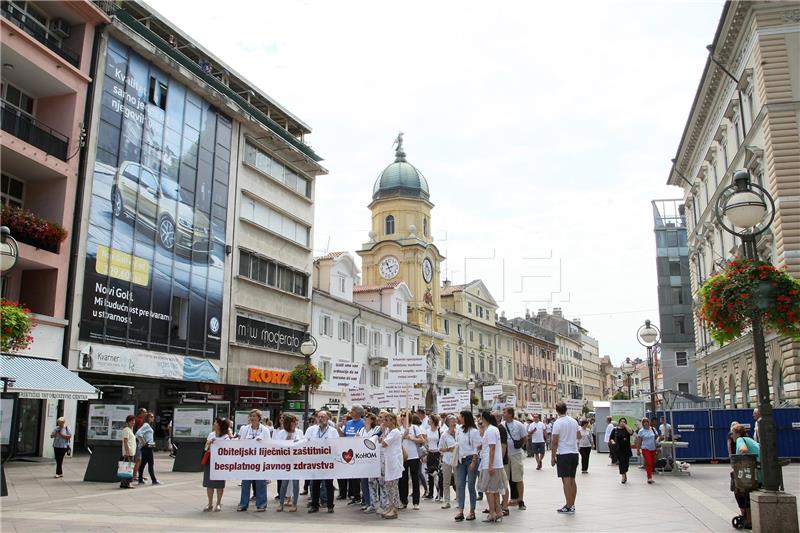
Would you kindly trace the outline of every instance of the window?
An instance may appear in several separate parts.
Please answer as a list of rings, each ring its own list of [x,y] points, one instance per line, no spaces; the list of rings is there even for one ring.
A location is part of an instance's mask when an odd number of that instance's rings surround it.
[[[367,342],[367,336],[366,327],[362,325],[356,326],[356,341],[358,344],[365,345]]]
[[[677,352],[676,353],[676,366],[679,366],[684,367],[688,366],[688,359],[687,352],[681,351]]]
[[[381,369],[372,369],[371,372],[371,385],[374,387],[379,387],[380,385],[380,375]]]
[[[416,354],[416,344],[414,340],[413,340],[411,341],[410,342],[410,353],[412,354]]]
[[[23,204],[24,182],[2,173],[2,186],[0,190],[0,201],[3,206],[19,207],[21,208]]]
[[[463,339],[463,333],[462,324],[458,323],[460,324],[457,324],[457,334],[459,339]]]
[[[331,377],[332,366],[330,361],[328,360],[323,360],[321,361],[322,365],[322,370],[324,377],[324,381],[329,381]]]
[[[344,276],[340,276],[339,278],[338,276],[338,283],[340,292],[344,293],[346,290],[346,280]]]
[[[470,341],[474,341],[474,334],[473,330],[470,330],[469,335],[469,339]]]
[[[679,305],[684,303],[683,298],[683,292],[681,287],[671,287],[671,300],[672,304],[679,304]]]
[[[678,392],[685,393],[690,393],[689,387],[689,383],[683,382],[679,382],[678,385]]]
[[[402,313],[402,300],[398,300],[400,299],[396,300],[396,313],[397,315],[401,315]]]
[[[351,337],[350,332],[351,327],[350,323],[344,320],[340,320],[338,324],[338,336],[339,340],[343,340],[349,342]]]
[[[373,331],[371,335],[371,343],[373,347],[377,347],[381,346],[381,333],[378,331]]]
[[[464,369],[464,365],[463,352],[458,352],[457,356],[458,364],[458,372],[463,373]]]
[[[154,76],[150,76],[149,85],[149,102],[164,110],[166,109],[167,93],[167,85],[159,80]]]
[[[387,333],[386,336],[386,345],[391,348],[392,344],[392,335],[391,333]]]
[[[428,221],[427,217],[424,217],[423,220],[423,233],[425,237],[428,237],[429,236],[429,232]]]
[[[432,322],[432,313],[429,311],[428,310],[425,314],[425,323],[427,326],[431,326]]]
[[[444,352],[444,365],[446,370],[450,370],[451,368],[451,352],[449,347],[445,347]]]
[[[307,198],[311,198],[311,182],[268,155],[262,150],[251,143],[247,142],[245,148],[245,152],[244,161],[258,170],[274,179],[294,192]]]
[[[332,330],[333,326],[332,325],[333,321],[331,316],[327,315],[321,315],[320,318],[319,333],[326,336],[331,337],[332,335]]]
[[[310,230],[308,226],[291,218],[264,204],[248,196],[242,195],[242,201],[241,218],[251,222],[300,245],[307,248],[309,244],[309,240]]]
[[[34,112],[34,105],[35,99],[13,85],[6,83],[2,83],[2,99],[32,117]]]
[[[360,372],[359,383],[362,385],[366,385],[367,379],[367,374],[366,369],[362,368]]]
[[[676,334],[685,334],[685,324],[683,316],[673,316],[674,332]]]
[[[677,261],[669,261],[669,275],[672,276],[680,276],[681,274],[680,261],[676,260]]]
[[[470,371],[473,375],[475,372],[475,359],[474,355],[470,355]]]
[[[405,349],[404,344],[405,344],[404,339],[405,338],[401,336],[399,337],[398,338],[398,352],[400,353],[404,353]]]
[[[678,236],[677,231],[666,231],[666,243],[668,247],[677,247],[678,245]]]
[[[479,344],[482,345],[484,344],[484,340],[483,335],[482,333],[479,333]]]
[[[394,234],[395,230],[395,220],[393,216],[392,215],[388,215],[385,219],[385,234],[388,235]]]
[[[503,379],[504,376],[502,375],[504,374],[503,369],[503,364],[501,359],[497,364],[499,377],[501,379]]]
[[[239,276],[250,279],[277,289],[305,297],[307,297],[308,275],[277,264],[269,259],[248,251],[240,249],[239,264]]]
[[[479,359],[480,368],[480,372],[485,372],[485,358],[482,354]]]
[[[479,305],[477,305],[476,308],[476,314],[481,318],[483,318],[483,308]]]
[[[467,302],[468,313],[472,314],[472,304],[471,302]]]
[[[447,335],[451,334],[450,333],[450,325],[449,320],[445,319],[443,323],[444,329],[444,333]]]

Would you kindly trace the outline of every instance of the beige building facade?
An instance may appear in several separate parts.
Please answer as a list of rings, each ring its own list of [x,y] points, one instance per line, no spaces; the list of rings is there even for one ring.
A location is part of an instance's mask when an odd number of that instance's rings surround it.
[[[692,293],[696,304],[698,288],[726,261],[738,255],[740,242],[720,227],[715,217],[715,205],[722,190],[731,184],[733,173],[740,169],[749,169],[753,181],[766,188],[775,200],[775,218],[768,231],[761,235],[757,246],[760,257],[800,278],[800,100],[800,2],[744,2],[726,2],[711,48],[714,58],[729,71],[736,83],[708,58],[667,183],[682,187],[686,206]],[[723,347],[714,343],[703,324],[694,320],[699,390],[703,396],[719,399],[725,407],[751,407],[757,401],[751,336],[747,334]],[[800,342],[766,332],[768,371],[774,403],[800,400]]]

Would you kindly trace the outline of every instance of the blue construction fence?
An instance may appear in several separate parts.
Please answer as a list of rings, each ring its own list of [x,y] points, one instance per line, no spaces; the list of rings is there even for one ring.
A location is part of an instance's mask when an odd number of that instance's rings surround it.
[[[728,460],[727,439],[731,423],[735,421],[748,428],[748,434],[752,436],[754,422],[752,416],[752,409],[688,409],[672,411],[672,423],[674,433],[680,436],[678,440],[689,443],[688,448],[678,448],[674,451],[678,460],[697,461]],[[781,459],[800,460],[800,408],[778,408],[773,410],[777,433],[778,454]],[[664,412],[659,412],[658,417],[663,416]]]

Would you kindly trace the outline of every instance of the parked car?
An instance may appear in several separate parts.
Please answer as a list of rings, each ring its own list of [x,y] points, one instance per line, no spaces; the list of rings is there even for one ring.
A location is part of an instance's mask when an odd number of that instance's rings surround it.
[[[135,162],[124,161],[120,165],[115,175],[112,187],[112,206],[114,217],[131,220],[156,234],[156,239],[163,248],[192,255],[196,253],[208,256],[211,240],[210,224],[207,216],[182,200],[179,183],[164,177],[159,177],[151,170]]]

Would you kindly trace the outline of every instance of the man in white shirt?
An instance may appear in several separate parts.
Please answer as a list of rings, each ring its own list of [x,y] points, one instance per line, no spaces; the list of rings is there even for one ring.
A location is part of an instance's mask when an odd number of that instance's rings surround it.
[[[575,501],[577,493],[577,488],[575,477],[579,461],[579,455],[577,446],[579,431],[579,426],[575,419],[566,415],[567,407],[563,401],[556,404],[556,411],[560,417],[553,423],[551,453],[551,466],[557,466],[557,476],[561,478],[566,502],[564,506],[556,511],[562,514],[575,514]]]
[[[753,415],[754,425],[753,438],[755,441],[760,443],[759,425],[760,417],[761,419],[760,410],[756,407],[753,411]]]
[[[609,451],[609,455],[611,462],[609,466],[617,464],[617,461],[615,451],[609,443],[610,438],[615,428],[613,421],[611,416],[607,416],[607,425],[604,436],[604,441],[608,447]]]
[[[545,453],[546,430],[546,426],[541,420],[541,414],[534,414],[534,420],[528,427],[528,434],[532,444],[532,452],[537,462],[537,470],[542,470],[543,457]]]
[[[309,438],[313,440],[318,439],[330,439],[339,438],[339,435],[335,427],[329,425],[329,414],[325,411],[321,411],[317,413],[318,425],[312,426],[313,430],[309,432],[310,434]],[[320,487],[323,480],[315,479],[312,482],[312,501],[311,506],[308,511],[310,513],[315,513],[319,511]],[[327,505],[328,513],[334,513],[334,495],[333,479],[324,479],[327,496]]]
[[[508,463],[505,467],[508,481],[512,489],[516,484],[516,498],[519,510],[527,510],[523,499],[524,494],[523,471],[523,450],[527,441],[528,436],[524,426],[521,422],[515,419],[515,411],[513,407],[506,407],[503,411],[503,423],[508,433],[507,453]],[[511,490],[511,497],[514,498],[514,490]]]

